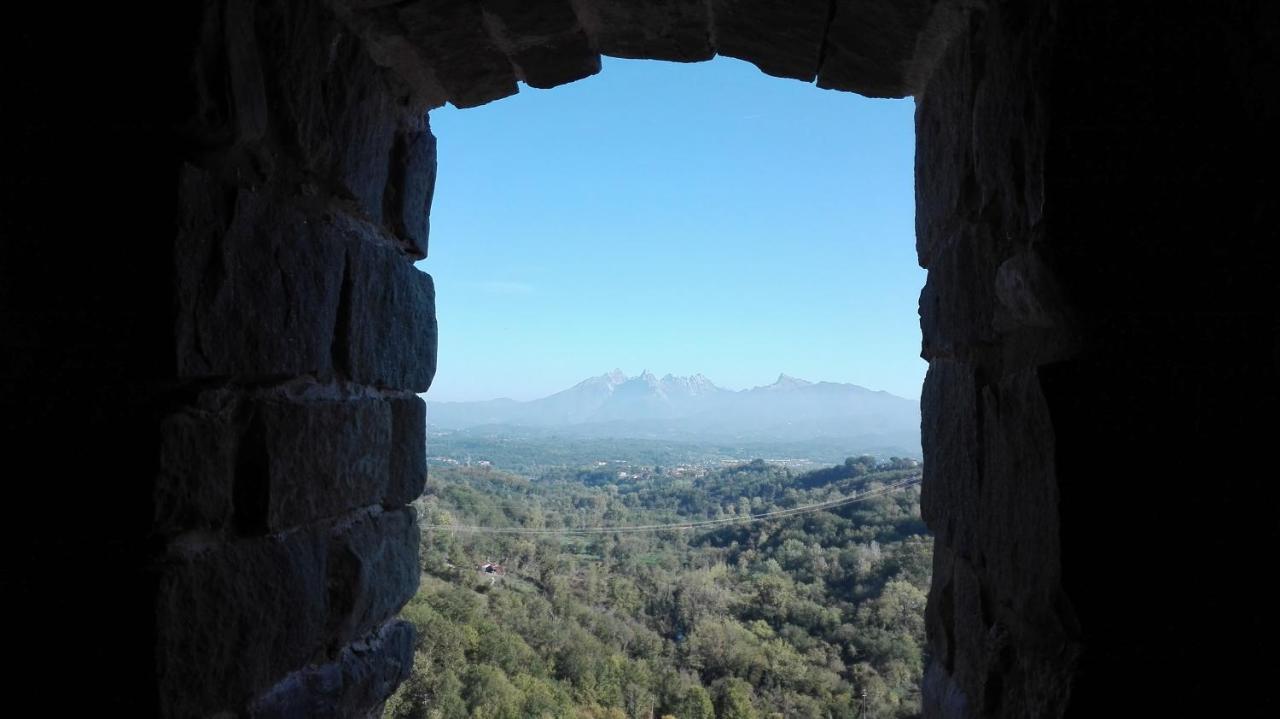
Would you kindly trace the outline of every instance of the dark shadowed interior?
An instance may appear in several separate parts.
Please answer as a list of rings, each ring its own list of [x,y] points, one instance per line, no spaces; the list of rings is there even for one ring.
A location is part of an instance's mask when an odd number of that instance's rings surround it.
[[[1280,5],[1269,2],[1197,3],[935,0],[196,0],[186,3],[29,8],[4,27],[5,147],[0,170],[0,375],[8,498],[2,587],[10,621],[11,703],[55,716],[91,709],[123,716],[372,716],[409,671],[414,630],[394,617],[419,582],[412,501],[426,478],[424,392],[435,374],[436,332],[432,279],[411,264],[426,254],[436,152],[426,113],[446,102],[465,108],[597,73],[600,55],[688,62],[725,54],[819,88],[917,100],[917,251],[929,277],[919,303],[928,376],[923,389],[924,515],[937,540],[923,706],[929,718],[1259,714],[1270,703],[1277,616],[1264,586],[1277,538],[1272,461],[1280,338],[1276,298]]]

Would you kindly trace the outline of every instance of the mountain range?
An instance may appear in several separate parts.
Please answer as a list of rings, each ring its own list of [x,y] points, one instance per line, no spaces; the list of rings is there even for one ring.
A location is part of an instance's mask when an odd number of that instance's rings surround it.
[[[658,377],[647,371],[631,378],[616,370],[585,380],[565,390],[540,399],[523,402],[507,399],[473,402],[428,402],[428,420],[431,431],[510,427],[550,430],[573,436],[727,441],[789,441],[823,439],[847,441],[852,446],[899,446],[919,452],[920,416],[918,402],[853,384],[808,381],[781,374],[773,384],[737,391],[719,387],[703,375]]]

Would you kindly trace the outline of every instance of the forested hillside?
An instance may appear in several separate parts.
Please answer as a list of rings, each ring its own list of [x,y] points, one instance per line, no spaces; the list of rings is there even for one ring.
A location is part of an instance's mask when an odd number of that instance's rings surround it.
[[[686,479],[658,466],[624,477],[602,468],[552,470],[533,480],[489,468],[432,468],[431,482],[419,505],[423,528],[421,589],[402,614],[419,629],[413,676],[388,703],[386,717],[523,719],[527,717],[730,719],[786,717],[908,717],[919,713],[918,685],[923,665],[923,610],[931,563],[931,542],[919,517],[918,469],[909,461],[882,462],[866,457],[802,475],[760,460]],[[450,525],[550,530],[629,526],[739,518],[851,496],[866,495],[865,500],[792,516],[689,529],[581,534],[503,534],[434,528]],[[877,494],[906,480],[906,488]]]

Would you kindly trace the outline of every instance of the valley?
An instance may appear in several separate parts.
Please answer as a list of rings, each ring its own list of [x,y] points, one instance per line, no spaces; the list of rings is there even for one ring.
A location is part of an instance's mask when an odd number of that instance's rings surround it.
[[[654,464],[615,445],[617,463],[545,466],[535,474],[511,471],[493,460],[467,465],[433,464],[426,494],[416,503],[421,523],[421,589],[401,614],[418,628],[413,675],[387,705],[385,717],[403,718],[744,719],[916,716],[919,712],[918,686],[924,663],[923,602],[930,578],[932,541],[919,517],[919,465],[914,459],[862,456],[810,471],[759,460]],[[675,523],[699,526],[638,531],[625,528]]]

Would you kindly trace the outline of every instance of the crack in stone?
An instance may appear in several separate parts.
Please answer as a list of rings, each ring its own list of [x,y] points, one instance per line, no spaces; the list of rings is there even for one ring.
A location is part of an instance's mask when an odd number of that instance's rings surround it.
[[[812,82],[816,83],[825,65],[828,47],[828,40],[837,12],[837,4],[838,0],[830,0],[828,4],[828,10],[827,19],[823,29],[822,40],[820,45],[817,64]]]
[[[352,272],[350,251],[345,251],[344,256],[343,268],[340,282],[339,299],[335,314],[335,320],[331,340],[330,357],[334,373],[341,376],[350,376],[350,368],[347,361],[347,351],[350,340],[350,316],[352,285]]]

